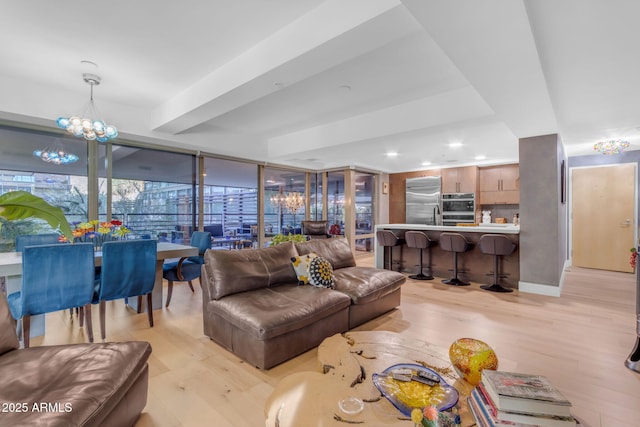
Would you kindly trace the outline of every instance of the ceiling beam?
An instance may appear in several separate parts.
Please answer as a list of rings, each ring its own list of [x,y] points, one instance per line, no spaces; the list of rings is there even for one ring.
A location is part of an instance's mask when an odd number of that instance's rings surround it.
[[[225,65],[217,69],[176,96],[157,107],[152,113],[151,126],[153,130],[175,134],[183,132],[232,110],[276,91],[282,85],[290,85],[295,83],[384,44],[407,33],[401,28],[381,31],[375,23],[378,18],[404,8],[399,0],[329,0],[321,4],[315,9],[273,34]]]
[[[559,130],[526,9],[522,0],[498,0],[468,1],[433,0],[426,2],[422,0],[402,0],[404,5],[444,51],[465,77],[516,136],[520,138],[555,133]]]

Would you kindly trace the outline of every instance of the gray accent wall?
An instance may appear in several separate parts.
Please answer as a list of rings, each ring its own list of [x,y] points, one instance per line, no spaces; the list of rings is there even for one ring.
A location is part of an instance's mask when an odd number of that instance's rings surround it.
[[[520,179],[520,282],[526,284],[529,290],[531,286],[554,287],[549,293],[559,295],[558,288],[561,283],[562,274],[567,254],[567,205],[561,202],[561,164],[566,160],[563,146],[557,134],[547,135],[519,139]]]

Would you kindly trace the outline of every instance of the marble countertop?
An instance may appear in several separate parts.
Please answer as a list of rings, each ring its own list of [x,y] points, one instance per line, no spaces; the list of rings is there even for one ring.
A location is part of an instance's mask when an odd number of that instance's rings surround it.
[[[435,231],[466,232],[506,234],[519,234],[520,227],[512,224],[498,224],[492,223],[488,224],[484,223],[477,226],[442,226],[418,224],[380,224],[376,225],[376,229],[416,230]]]

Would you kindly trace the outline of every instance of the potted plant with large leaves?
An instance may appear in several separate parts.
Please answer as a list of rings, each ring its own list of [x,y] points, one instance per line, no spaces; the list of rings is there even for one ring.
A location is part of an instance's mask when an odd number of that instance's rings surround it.
[[[13,221],[31,218],[35,218],[44,220],[55,230],[59,232],[67,239],[73,240],[73,235],[71,227],[66,218],[61,208],[51,205],[41,198],[25,191],[12,191],[4,194],[0,195],[0,217],[7,221]]]

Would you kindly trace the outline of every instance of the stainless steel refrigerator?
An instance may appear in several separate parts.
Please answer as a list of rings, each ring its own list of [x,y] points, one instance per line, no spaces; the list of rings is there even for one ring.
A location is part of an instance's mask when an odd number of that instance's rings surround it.
[[[412,178],[406,179],[406,223],[411,224],[442,225],[441,214],[441,176],[427,176],[429,177]]]

